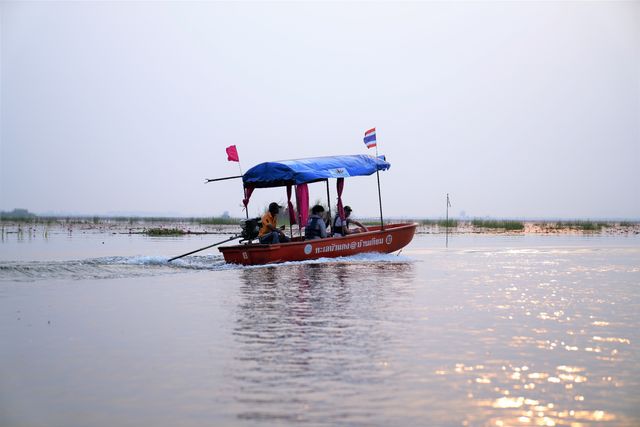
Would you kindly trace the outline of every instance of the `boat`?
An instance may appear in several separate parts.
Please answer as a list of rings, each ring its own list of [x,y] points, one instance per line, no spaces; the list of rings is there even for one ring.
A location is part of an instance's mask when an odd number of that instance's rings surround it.
[[[411,223],[409,224],[386,224],[383,231],[380,226],[370,227],[370,231],[341,237],[307,240],[296,236],[290,243],[269,244],[244,244],[219,247],[219,251],[223,254],[225,261],[229,263],[247,265],[254,265],[311,260],[321,258],[334,258],[372,252],[383,253],[391,253],[401,249],[412,241],[417,224]]]
[[[383,253],[390,253],[398,251],[410,243],[414,236],[417,223],[384,224],[379,182],[379,171],[389,170],[390,165],[383,156],[359,155],[342,155],[269,162],[258,164],[239,177],[243,179],[244,195],[243,204],[248,213],[248,204],[253,191],[260,188],[287,187],[287,202],[290,224],[298,224],[298,237],[290,227],[291,242],[272,244],[256,243],[260,218],[248,218],[241,223],[242,229],[240,244],[218,247],[227,263],[247,265],[255,265],[340,257],[372,252]],[[328,203],[330,208],[329,179],[335,179],[337,183],[337,204],[338,214],[344,219],[344,211],[341,199],[345,178],[371,175],[375,173],[378,178],[378,192],[380,204],[380,225],[367,227],[368,231],[350,234],[345,236],[306,240],[303,236],[301,224],[306,224],[308,216],[308,184],[326,182]],[[295,188],[296,210],[290,199]]]

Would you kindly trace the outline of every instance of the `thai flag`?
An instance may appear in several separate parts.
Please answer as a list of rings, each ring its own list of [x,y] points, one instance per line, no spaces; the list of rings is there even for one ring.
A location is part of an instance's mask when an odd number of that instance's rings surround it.
[[[376,139],[376,130],[377,129],[374,128],[370,129],[365,132],[364,141],[365,145],[369,148],[376,147],[377,144]]]

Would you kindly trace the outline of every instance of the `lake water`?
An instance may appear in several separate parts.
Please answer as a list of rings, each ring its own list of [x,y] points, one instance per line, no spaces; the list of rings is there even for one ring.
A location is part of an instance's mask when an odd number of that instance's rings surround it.
[[[215,248],[167,265],[167,258],[224,239],[226,235],[164,238],[91,232],[30,235],[4,234],[0,246],[0,426],[161,426],[278,425],[573,426],[639,426],[640,418],[640,237],[624,237],[451,235],[446,249],[443,235],[420,235],[399,255],[377,255],[260,267],[227,266]]]

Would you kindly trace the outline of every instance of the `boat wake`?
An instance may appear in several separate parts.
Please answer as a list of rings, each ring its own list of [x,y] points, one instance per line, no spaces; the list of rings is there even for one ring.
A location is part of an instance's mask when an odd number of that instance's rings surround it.
[[[169,257],[153,256],[140,256],[122,257],[118,256],[66,261],[0,261],[0,282],[16,281],[63,280],[103,279],[142,277],[182,273],[193,271],[217,271],[268,268],[297,265],[338,263],[347,264],[390,263],[401,263],[414,262],[411,258],[390,254],[366,253],[348,257],[330,258],[321,258],[313,260],[288,262],[255,266],[244,266],[225,263],[224,258],[220,255],[211,255],[191,256],[168,262]]]
[[[224,269],[225,264],[223,258],[219,255],[209,255],[205,256],[189,257],[168,263],[169,257],[154,256],[110,257],[94,258],[81,260],[61,261],[18,261],[0,262],[0,281],[28,281],[58,279],[70,279],[75,280],[120,278],[150,276],[178,273],[186,271],[203,270],[217,270]]]

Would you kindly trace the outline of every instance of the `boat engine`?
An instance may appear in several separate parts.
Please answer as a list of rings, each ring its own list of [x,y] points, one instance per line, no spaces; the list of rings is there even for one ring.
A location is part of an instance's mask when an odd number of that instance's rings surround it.
[[[242,238],[241,241],[248,241],[250,242],[258,237],[259,231],[261,227],[261,218],[258,217],[256,218],[241,220],[240,224],[242,229],[241,234]]]

